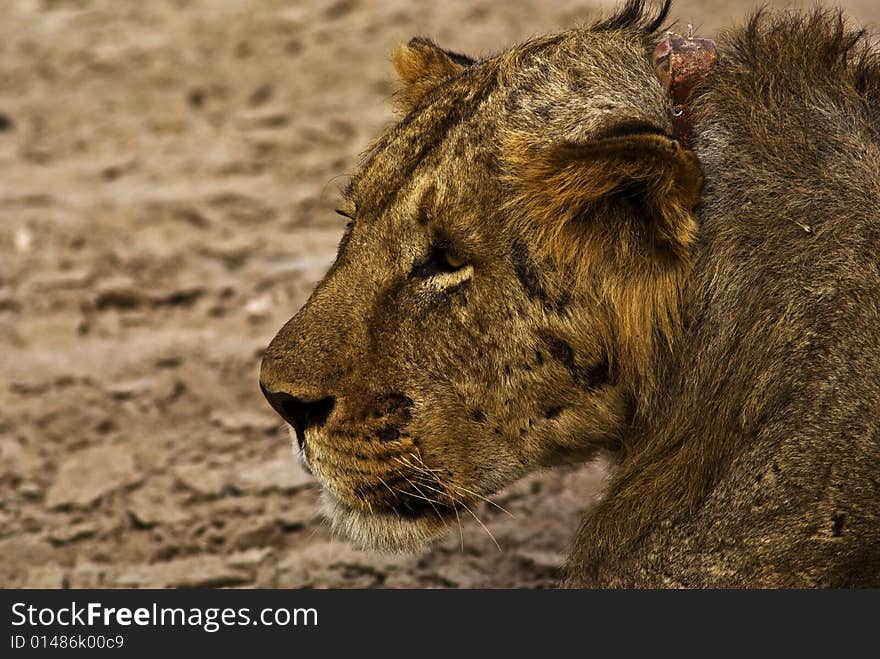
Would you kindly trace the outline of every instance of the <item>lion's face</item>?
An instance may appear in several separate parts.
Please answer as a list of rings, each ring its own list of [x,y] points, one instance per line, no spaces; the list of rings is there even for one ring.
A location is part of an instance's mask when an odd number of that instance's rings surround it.
[[[534,98],[516,94],[505,74],[513,65],[502,57],[477,64],[422,41],[413,41],[396,54],[409,113],[376,142],[348,188],[341,212],[350,217],[336,261],[303,308],[279,332],[267,348],[260,383],[274,408],[289,422],[305,463],[323,484],[328,513],[335,525],[361,545],[390,549],[412,549],[439,535],[463,511],[534,468],[587,459],[603,448],[614,448],[616,433],[632,405],[619,362],[627,358],[616,340],[618,318],[606,303],[615,293],[601,290],[619,260],[633,258],[631,248],[575,257],[594,266],[572,266],[572,254],[555,254],[555,242],[568,236],[589,253],[598,238],[566,225],[560,209],[552,229],[531,211],[539,195],[532,186],[559,186],[545,206],[555,208],[570,192],[549,173],[529,167],[560,157],[539,139],[528,140]],[[566,222],[594,212],[627,223],[628,201],[622,211],[601,203],[592,211],[585,195]],[[675,262],[674,248],[658,248],[654,233],[646,250],[660,249],[665,264]],[[594,158],[605,170],[615,165],[600,153]],[[682,157],[672,146],[668,159]]]
[[[264,360],[262,380],[267,390],[287,392],[301,401],[324,401],[291,412],[303,457],[323,485],[334,520],[364,543],[405,547],[434,535],[455,519],[455,505],[468,506],[539,465],[586,458],[596,450],[596,442],[583,441],[591,433],[597,441],[610,430],[604,422],[615,402],[602,392],[611,383],[609,361],[600,345],[576,351],[566,336],[594,333],[589,323],[577,322],[583,304],[547,262],[538,262],[525,241],[503,227],[507,224],[499,182],[486,174],[487,162],[471,157],[466,175],[458,164],[426,166],[424,175],[405,181],[389,181],[387,172],[366,168],[353,183],[347,212],[355,218],[346,229],[335,265],[300,312],[274,338]],[[386,186],[396,194],[390,207],[381,211],[368,193]],[[390,146],[405,161],[406,138]]]

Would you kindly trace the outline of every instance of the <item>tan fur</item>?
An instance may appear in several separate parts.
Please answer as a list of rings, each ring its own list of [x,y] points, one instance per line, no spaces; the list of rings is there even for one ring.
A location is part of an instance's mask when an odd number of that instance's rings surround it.
[[[304,307],[282,328],[266,350],[260,379],[268,400],[293,425],[303,458],[324,486],[325,508],[335,527],[364,547],[413,551],[440,536],[467,508],[530,471],[611,454],[617,466],[603,501],[587,513],[566,570],[566,585],[583,586],[880,586],[880,260],[880,66],[877,54],[833,12],[760,17],[722,42],[720,65],[694,94],[696,141],[692,152],[671,138],[670,104],[651,67],[650,56],[668,7],[648,18],[640,0],[630,0],[616,15],[596,25],[533,40],[478,62],[417,38],[396,52],[401,120],[374,141],[346,191],[341,213],[351,216],[336,261]]]
[[[465,67],[462,63],[455,61],[455,55],[442,50],[429,40],[415,37],[406,44],[402,44],[392,53],[392,61],[402,84],[397,96],[398,102],[402,109],[408,110],[416,106],[423,95],[445,79],[461,71]]]
[[[608,312],[612,331],[619,342],[621,367],[630,382],[638,381],[645,393],[650,387],[656,329],[671,346],[678,329],[680,293],[690,266],[690,251],[696,236],[696,222],[692,212],[699,202],[703,178],[695,155],[668,137],[651,132],[620,137],[606,137],[587,144],[563,144],[542,150],[533,149],[527,134],[513,134],[504,145],[515,171],[510,182],[519,192],[507,203],[511,215],[538,229],[536,243],[541,253],[555,260],[577,280],[598,282],[598,306]],[[646,226],[634,227],[631,235],[620,232],[621,217],[614,211],[615,195],[637,185],[644,215],[637,220]]]

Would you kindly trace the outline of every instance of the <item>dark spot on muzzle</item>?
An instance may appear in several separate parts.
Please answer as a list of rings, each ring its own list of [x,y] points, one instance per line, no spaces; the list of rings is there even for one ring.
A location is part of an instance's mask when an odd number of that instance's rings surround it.
[[[403,421],[408,421],[411,417],[411,409],[413,405],[412,399],[402,393],[396,392],[391,392],[381,395],[376,398],[374,403],[377,413],[381,416],[395,415]]]
[[[376,433],[377,438],[381,441],[386,442],[397,440],[400,436],[400,432],[398,428],[392,425],[387,425],[377,430]]]

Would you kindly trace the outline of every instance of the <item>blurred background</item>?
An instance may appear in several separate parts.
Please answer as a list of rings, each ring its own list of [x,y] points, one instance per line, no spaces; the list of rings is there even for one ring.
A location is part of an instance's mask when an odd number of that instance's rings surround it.
[[[239,586],[276,587],[544,587],[553,585],[583,510],[594,500],[604,473],[600,464],[533,476],[496,497],[512,516],[487,506],[476,511],[500,546],[471,518],[424,556],[387,556],[357,551],[331,534],[319,515],[318,489],[291,456],[289,439],[257,390],[261,351],[281,325],[298,309],[332,260],[344,223],[333,212],[340,187],[370,139],[392,119],[390,100],[394,82],[388,55],[396,44],[416,34],[431,36],[445,47],[481,56],[537,34],[567,28],[616,3],[569,0],[504,2],[158,0],[0,0],[0,587],[108,587]],[[680,0],[671,15],[706,36],[743,21],[754,3],[737,0]],[[840,3],[857,22],[880,21],[878,0],[851,0]]]

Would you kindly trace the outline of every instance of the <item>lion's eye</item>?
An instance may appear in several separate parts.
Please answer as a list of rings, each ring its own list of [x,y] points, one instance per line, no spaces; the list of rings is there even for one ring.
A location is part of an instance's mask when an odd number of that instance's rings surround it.
[[[424,260],[416,263],[413,267],[411,275],[418,277],[427,277],[439,274],[449,273],[453,273],[461,269],[466,265],[466,261],[449,249],[441,246],[435,246]]]
[[[350,185],[343,194],[343,198],[339,207],[334,210],[339,215],[352,220],[356,220],[358,209],[357,204],[354,200]]]
[[[443,254],[445,258],[446,263],[452,270],[456,270],[462,268],[466,264],[465,260],[454,253],[448,250],[443,250]]]

